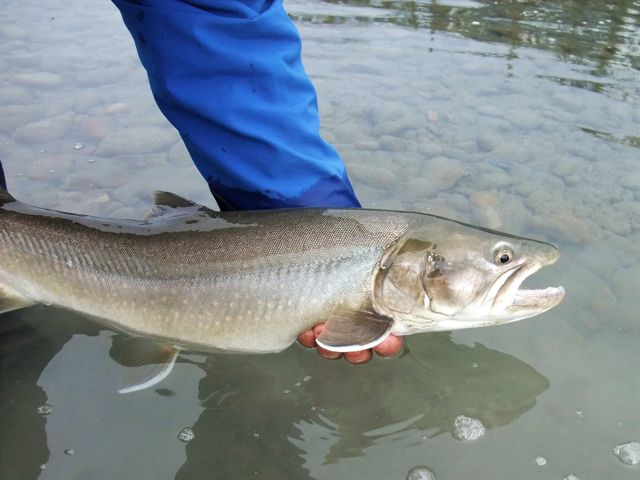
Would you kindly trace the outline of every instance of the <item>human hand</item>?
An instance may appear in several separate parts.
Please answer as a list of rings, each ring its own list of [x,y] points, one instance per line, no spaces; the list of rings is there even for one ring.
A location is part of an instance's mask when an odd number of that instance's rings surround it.
[[[298,338],[299,343],[308,348],[317,348],[317,351],[320,356],[327,359],[338,359],[342,356],[348,362],[352,364],[361,364],[366,363],[372,359],[372,350],[373,350],[380,356],[385,357],[389,357],[394,355],[401,351],[403,346],[403,338],[394,335],[390,335],[381,343],[372,349],[365,349],[361,351],[347,352],[342,353],[330,351],[316,345],[316,339],[322,331],[324,324],[319,324],[310,329],[300,334]]]

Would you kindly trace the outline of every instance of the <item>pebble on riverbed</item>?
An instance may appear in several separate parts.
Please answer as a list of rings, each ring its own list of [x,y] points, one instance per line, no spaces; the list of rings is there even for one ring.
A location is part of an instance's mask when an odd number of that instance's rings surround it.
[[[140,126],[120,130],[110,133],[102,139],[97,149],[97,153],[103,156],[108,157],[127,154],[141,154],[157,152],[167,149],[178,141],[178,137],[176,133],[170,129],[150,126]]]
[[[16,141],[29,144],[34,143],[42,143],[54,140],[60,138],[68,131],[72,124],[72,120],[70,115],[61,115],[44,119],[29,123],[15,130],[13,137]]]

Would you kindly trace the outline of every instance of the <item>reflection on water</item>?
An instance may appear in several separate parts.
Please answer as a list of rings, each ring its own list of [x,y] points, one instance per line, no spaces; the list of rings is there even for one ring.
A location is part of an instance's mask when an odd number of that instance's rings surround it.
[[[0,324],[0,478],[9,478],[267,478],[404,478],[413,467],[426,466],[437,478],[476,479],[481,471],[488,479],[637,478],[638,467],[623,464],[612,452],[615,446],[639,440],[637,406],[640,382],[632,367],[639,363],[638,282],[640,278],[640,100],[640,1],[335,1],[287,0],[286,4],[303,35],[305,64],[318,89],[324,132],[345,159],[360,198],[365,206],[424,211],[559,243],[561,261],[530,283],[565,285],[568,294],[562,305],[542,316],[510,326],[410,337],[405,356],[360,367],[322,360],[298,346],[278,355],[228,356],[183,352],[172,374],[154,389],[123,396],[116,391],[152,357],[143,356],[144,344],[97,326],[86,318],[42,306],[3,315]],[[128,34],[109,2],[61,1],[8,0],[0,18],[0,153],[13,194],[24,201],[45,207],[120,218],[139,218],[148,210],[153,189],[170,190],[206,205],[212,199],[175,133],[158,112]],[[472,443],[456,440],[450,432],[458,415],[479,419],[489,430]]]
[[[91,440],[77,441],[90,435],[95,426],[78,420],[87,416],[81,410],[93,410],[93,416],[99,419],[110,409],[109,402],[143,405],[155,396],[154,407],[163,410],[181,396],[197,397],[197,419],[186,427],[192,430],[183,458],[169,467],[177,470],[176,478],[206,478],[205,472],[217,471],[218,479],[258,474],[263,478],[308,478],[309,472],[346,458],[365,455],[369,447],[392,442],[395,446],[425,443],[429,439],[452,430],[455,418],[462,414],[480,419],[488,429],[508,425],[535,405],[537,397],[549,387],[548,380],[530,366],[512,356],[479,345],[467,346],[454,343],[448,334],[425,335],[416,340],[402,358],[375,362],[366,371],[331,362],[322,362],[300,347],[283,354],[262,356],[208,355],[185,352],[178,362],[201,370],[200,382],[185,383],[179,391],[164,382],[151,392],[113,399],[119,386],[115,380],[129,370],[154,359],[144,358],[144,340],[98,330],[92,322],[81,316],[49,308],[37,307],[18,315],[13,312],[1,325],[0,346],[6,371],[1,396],[3,407],[3,431],[19,432],[20,443],[4,442],[3,458],[14,458],[20,461],[3,462],[3,478],[32,478],[44,463],[53,476],[80,473],[64,455],[71,448],[76,456],[85,456],[82,468],[100,471],[100,465],[114,457],[127,456],[128,442],[112,445],[107,450],[87,451]],[[87,377],[83,382],[69,381],[65,372],[53,371],[51,365],[80,362],[88,349],[110,354],[120,367],[99,365],[109,362],[109,355],[97,356],[94,364],[76,367]],[[158,425],[157,433],[169,444],[185,430],[174,429],[166,419]],[[75,423],[61,440],[56,430],[68,422]],[[125,432],[101,432],[114,442]],[[52,407],[45,418],[37,409],[45,403]],[[90,391],[95,381],[102,385],[101,392]],[[31,446],[27,454],[23,451],[25,438]],[[19,381],[21,390],[11,386]]]
[[[635,27],[640,23],[640,6],[636,0],[608,2],[568,0],[551,2],[535,1],[526,2],[485,0],[471,1],[461,1],[347,0],[324,0],[326,4],[359,8],[328,10],[309,14],[299,13],[292,15],[298,21],[327,24],[354,23],[388,23],[420,29],[428,29],[456,33],[478,41],[504,43],[514,47],[532,47],[555,51],[566,61],[593,62],[595,72],[604,75],[608,73],[608,65],[616,63],[640,70],[640,59]],[[367,7],[366,13],[360,7]]]

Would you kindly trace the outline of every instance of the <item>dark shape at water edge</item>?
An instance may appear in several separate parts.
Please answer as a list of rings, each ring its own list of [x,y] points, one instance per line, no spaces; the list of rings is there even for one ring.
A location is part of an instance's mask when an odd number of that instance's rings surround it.
[[[37,383],[42,372],[47,365],[76,332],[94,336],[98,331],[95,324],[82,318],[42,306],[37,306],[27,309],[19,310],[3,314],[0,323],[0,421],[0,478],[28,480],[38,478],[42,472],[41,466],[47,463],[50,454],[47,442],[46,429],[46,417],[37,411],[41,406],[47,404],[47,395]],[[34,317],[40,317],[40,321],[32,322]]]
[[[280,355],[248,356],[215,355],[207,357],[204,369],[206,376],[200,381],[199,394],[204,409],[193,428],[196,438],[186,446],[187,459],[177,475],[179,479],[206,478],[205,472],[215,471],[222,478],[257,475],[262,478],[311,478],[306,471],[351,457],[364,455],[366,449],[384,441],[385,437],[416,428],[428,437],[452,431],[456,416],[464,415],[480,419],[488,429],[508,425],[535,405],[537,397],[550,387],[547,378],[515,357],[489,349],[480,344],[472,346],[458,345],[446,334],[422,334],[411,339],[412,353],[404,357],[387,360],[378,359],[364,367],[354,367],[338,362],[321,361],[308,351],[297,346]]]
[[[323,465],[366,454],[368,449],[388,441],[398,443],[398,434],[407,436],[405,442],[416,441],[415,436],[427,438],[450,432],[457,415],[479,418],[487,428],[495,428],[511,423],[536,404],[536,400],[549,386],[548,380],[533,368],[514,357],[476,344],[472,346],[455,344],[448,333],[418,335],[409,339],[410,353],[401,357],[385,360],[378,358],[366,366],[354,367],[345,363],[321,360],[312,351],[296,346],[276,355],[211,355],[185,351],[177,361],[195,365],[205,373],[197,388],[173,392],[160,383],[154,390],[158,402],[174,401],[177,409],[197,398],[202,409],[199,417],[191,426],[195,437],[184,445],[186,459],[175,475],[180,479],[240,478],[257,474],[259,478],[312,478]],[[102,328],[85,317],[61,310],[39,306],[3,315],[0,325],[0,346],[2,369],[0,396],[1,419],[0,478],[38,478],[49,457],[45,416],[37,413],[38,407],[49,402],[38,382],[42,372],[71,337],[79,345]],[[157,360],[144,347],[144,341],[119,334],[111,335],[113,360],[126,369]],[[140,404],[123,396],[117,415],[131,415]],[[118,467],[101,472],[99,478],[112,478]],[[149,431],[139,429],[139,442],[148,442]],[[147,394],[146,411],[153,412],[155,404]],[[76,382],[79,393],[85,388],[81,377]],[[177,432],[163,430],[159,430],[173,439]],[[139,357],[131,356],[132,345],[141,353]],[[110,428],[106,417],[102,428]],[[112,361],[106,354],[103,362]],[[121,386],[113,385],[114,393]]]

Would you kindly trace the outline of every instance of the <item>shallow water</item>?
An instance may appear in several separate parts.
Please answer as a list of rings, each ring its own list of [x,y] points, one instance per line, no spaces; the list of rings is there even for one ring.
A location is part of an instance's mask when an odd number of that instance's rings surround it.
[[[458,0],[440,2],[295,0],[286,3],[303,36],[305,64],[318,89],[324,133],[343,155],[364,206],[425,211],[558,243],[563,258],[536,280],[536,284],[564,284],[568,293],[562,305],[540,317],[504,327],[409,337],[405,355],[359,367],[323,360],[297,346],[277,355],[250,356],[183,354],[171,376],[151,390],[125,396],[116,393],[125,374],[134,368],[117,353],[126,338],[81,316],[43,306],[4,315],[0,323],[2,370],[0,397],[0,478],[123,478],[404,478],[415,467],[426,467],[438,479],[561,479],[638,478],[640,466],[623,464],[612,452],[616,445],[640,439],[640,318],[640,44],[640,1],[481,2]],[[153,189],[169,190],[211,206],[212,199],[175,133],[156,108],[132,43],[114,7],[108,2],[55,1],[9,0],[0,14],[0,151],[12,193],[31,204],[105,216],[135,218],[147,211]],[[460,415],[481,421],[487,432],[474,441],[462,441],[453,436]]]

